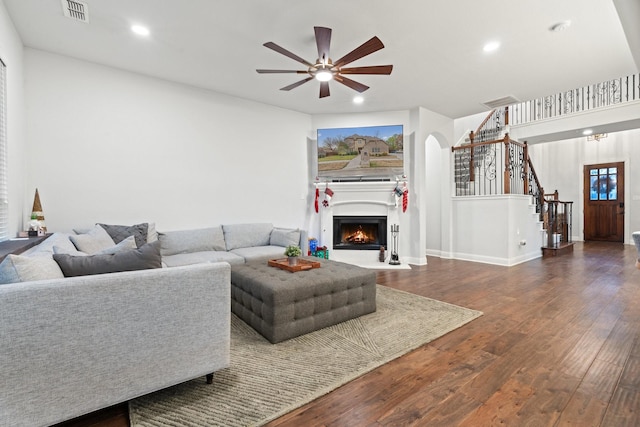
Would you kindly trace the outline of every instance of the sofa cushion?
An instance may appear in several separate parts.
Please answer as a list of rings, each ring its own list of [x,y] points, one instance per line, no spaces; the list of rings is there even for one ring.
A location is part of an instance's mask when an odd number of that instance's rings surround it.
[[[100,251],[114,246],[115,242],[113,240],[105,230],[105,229],[98,225],[96,225],[85,234],[70,235],[69,238],[78,250],[92,255]]]
[[[244,248],[256,246],[264,246],[269,245],[271,233],[273,229],[273,225],[269,223],[252,223],[248,224],[241,224],[223,225],[224,237],[226,246],[226,250],[231,250],[239,248]]]
[[[265,246],[258,246],[234,249],[230,252],[244,258],[245,262],[254,261],[252,260],[268,259],[285,258],[284,252],[284,248],[280,246],[272,246],[269,245]]]
[[[207,251],[225,250],[224,236],[221,227],[216,227],[187,230],[183,230],[158,233],[158,238],[161,243],[161,251],[163,256],[185,253]]]
[[[86,256],[74,256],[66,254],[54,254],[53,259],[57,262],[65,277],[81,276],[88,275],[109,273],[140,270],[156,268],[161,268],[160,244],[158,241],[144,245],[137,249],[132,249],[114,253],[115,254],[102,254]]]
[[[296,229],[274,228],[271,233],[270,238],[270,245],[286,247],[290,245],[300,246],[300,230]]]
[[[218,262],[226,262],[230,264],[243,264],[245,261],[243,257],[233,253],[225,251],[201,251],[197,252],[170,255],[161,257],[163,262],[167,267],[174,267],[201,263]]]
[[[60,268],[56,262],[50,257],[38,256],[32,257],[9,254],[0,264],[0,284],[16,283],[21,282],[40,280],[58,279],[64,277]]]
[[[138,248],[147,243],[148,235],[148,223],[135,224],[131,226],[119,225],[114,225],[98,223],[109,235],[115,243],[118,243],[130,236],[134,236],[136,245]]]

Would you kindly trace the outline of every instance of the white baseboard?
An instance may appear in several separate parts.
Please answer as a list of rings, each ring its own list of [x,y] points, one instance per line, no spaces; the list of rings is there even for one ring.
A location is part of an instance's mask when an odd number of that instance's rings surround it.
[[[540,253],[535,252],[535,253],[524,254],[514,258],[505,258],[491,257],[474,254],[454,253],[453,258],[454,259],[496,265],[509,267],[542,257],[541,250]]]

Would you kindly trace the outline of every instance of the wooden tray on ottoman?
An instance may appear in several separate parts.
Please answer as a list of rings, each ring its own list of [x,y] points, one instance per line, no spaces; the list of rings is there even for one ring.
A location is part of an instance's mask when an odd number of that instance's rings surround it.
[[[287,257],[280,259],[273,259],[268,261],[268,265],[274,267],[286,270],[291,272],[295,272],[309,270],[315,268],[320,268],[321,264],[320,262],[307,260],[303,259],[298,259],[297,265],[289,265]]]

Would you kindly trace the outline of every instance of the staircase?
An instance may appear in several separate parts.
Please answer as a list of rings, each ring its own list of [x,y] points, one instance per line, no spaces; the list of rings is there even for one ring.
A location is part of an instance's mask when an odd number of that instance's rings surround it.
[[[553,256],[573,250],[573,244],[571,236],[572,226],[572,202],[559,200],[557,190],[550,194],[545,194],[529,156],[527,144],[516,141],[509,137],[509,110],[505,108],[491,111],[475,132],[471,131],[468,138],[452,148],[454,159],[454,179],[456,196],[479,196],[518,194],[531,196],[537,213],[537,220],[542,224],[541,247],[543,256]]]

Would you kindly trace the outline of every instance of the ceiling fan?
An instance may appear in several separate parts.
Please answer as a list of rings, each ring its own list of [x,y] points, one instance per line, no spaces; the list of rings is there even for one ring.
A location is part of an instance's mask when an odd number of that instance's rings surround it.
[[[332,61],[329,55],[332,29],[324,27],[314,27],[318,54],[318,59],[313,63],[309,62],[284,48],[272,42],[266,42],[262,45],[307,66],[307,70],[282,70],[260,69],[255,70],[260,74],[283,73],[308,74],[306,78],[280,89],[284,91],[289,91],[315,78],[320,81],[320,98],[330,96],[329,81],[334,80],[361,93],[365,91],[370,87],[343,76],[347,74],[365,74],[374,75],[378,74],[389,75],[392,71],[393,65],[369,66],[342,68],[346,65],[379,50],[385,47],[383,43],[375,36],[336,61]]]

